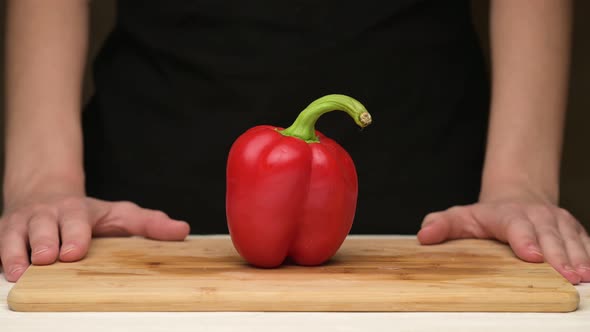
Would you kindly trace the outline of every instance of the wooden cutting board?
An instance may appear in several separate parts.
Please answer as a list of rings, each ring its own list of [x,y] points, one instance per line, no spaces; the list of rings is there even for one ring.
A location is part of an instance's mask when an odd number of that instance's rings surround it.
[[[183,242],[162,242],[137,238],[116,238],[94,239],[88,256],[80,262],[30,267],[12,289],[8,298],[9,307],[16,311],[446,311],[566,312],[576,310],[580,300],[576,289],[547,264],[526,263],[515,257],[508,246],[489,240],[458,240],[434,246],[421,246],[414,237],[349,236],[333,260],[323,266],[313,267],[284,266],[277,269],[259,269],[248,265],[238,256],[227,236],[191,237]]]

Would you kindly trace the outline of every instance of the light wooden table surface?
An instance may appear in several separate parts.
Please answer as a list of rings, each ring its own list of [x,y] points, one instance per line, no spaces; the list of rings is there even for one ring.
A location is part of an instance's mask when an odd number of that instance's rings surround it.
[[[110,332],[123,331],[127,332],[142,331],[262,331],[400,331],[499,331],[503,332],[512,331],[524,332],[529,331],[541,332],[546,331],[590,331],[590,283],[575,286],[580,295],[580,305],[577,311],[569,313],[430,313],[426,312],[410,313],[295,313],[229,312],[185,312],[107,313],[82,312],[78,313],[26,313],[9,311],[6,301],[7,295],[14,284],[8,282],[0,273],[0,332],[55,331],[65,332],[70,331],[83,332],[106,331]]]

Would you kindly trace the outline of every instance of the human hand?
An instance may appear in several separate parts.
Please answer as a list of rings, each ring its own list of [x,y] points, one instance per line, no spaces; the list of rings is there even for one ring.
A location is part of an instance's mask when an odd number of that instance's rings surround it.
[[[29,196],[26,202],[20,202],[9,205],[0,219],[0,257],[6,279],[12,282],[17,281],[31,263],[35,265],[45,265],[54,263],[58,260],[68,262],[80,260],[85,256],[89,248],[92,236],[131,236],[135,235],[160,240],[182,240],[188,235],[190,228],[186,222],[172,220],[164,212],[142,208],[131,202],[109,202],[77,195],[61,195]]]
[[[480,200],[477,204],[452,207],[446,210],[428,214],[424,219],[421,230],[416,234],[421,244],[434,244],[453,239],[468,238],[496,239],[509,245],[516,255],[521,259],[528,262],[547,262],[569,281],[573,284],[590,281],[590,238],[586,229],[567,211],[546,200],[538,199],[530,195],[520,195],[509,197]]]

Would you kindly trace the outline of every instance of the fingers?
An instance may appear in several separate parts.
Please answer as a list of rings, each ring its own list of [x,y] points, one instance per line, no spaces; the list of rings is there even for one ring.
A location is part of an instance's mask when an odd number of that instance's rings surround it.
[[[62,261],[70,262],[80,260],[87,254],[92,236],[92,230],[87,207],[84,201],[80,200],[75,200],[67,203],[63,210],[59,224],[59,228],[62,240],[59,259]]]
[[[190,227],[186,222],[174,220],[161,211],[146,209],[140,207],[132,203],[126,202],[113,203],[109,213],[99,220],[95,226],[94,232],[99,236],[109,236],[132,235],[143,236],[149,238],[161,240],[184,240],[190,231]]]
[[[506,215],[503,220],[503,224],[498,226],[505,229],[504,235],[498,237],[499,240],[507,242],[511,247],[515,254],[521,259],[525,261],[539,263],[544,261],[544,257],[536,235],[535,227],[534,226],[524,213],[514,212],[512,214]]]
[[[558,221],[552,214],[545,214],[530,218],[535,220],[537,237],[542,248],[546,261],[551,265],[564,277],[573,284],[578,284],[582,279],[571,264],[566,249],[566,244],[558,228]]]
[[[559,217],[558,228],[564,241],[564,245],[571,265],[581,277],[581,281],[585,282],[590,281],[590,256],[587,250],[584,242],[582,226],[568,213],[562,213]]]
[[[33,264],[45,265],[54,263],[58,259],[69,262],[80,260],[88,253],[94,227],[98,236],[137,235],[160,240],[183,240],[190,233],[190,226],[185,222],[173,220],[161,211],[148,210],[131,203],[112,203],[84,197],[58,198],[42,204],[24,206],[2,219],[0,233],[0,258],[7,280],[16,281],[29,265],[29,256],[28,247],[30,242],[31,252],[30,257]]]
[[[418,240],[423,244],[433,244],[452,239],[471,237],[476,238],[486,238],[493,237],[509,244],[516,255],[524,261],[533,262],[541,262],[545,261],[569,281],[574,284],[590,281],[590,238],[587,232],[575,218],[565,210],[556,207],[543,205],[527,205],[510,203],[500,204],[485,204],[479,203],[474,205],[454,207],[442,212],[431,213],[425,217],[422,228],[418,233]]]
[[[29,265],[27,242],[27,236],[26,225],[28,216],[13,214],[5,221],[7,224],[4,228],[2,235],[0,253],[6,279],[10,282],[14,282],[18,280],[25,271]]]
[[[417,234],[418,240],[423,244],[433,244],[440,243],[446,240],[473,237],[482,238],[487,236],[482,228],[477,223],[469,209],[472,207],[466,206],[464,207],[454,207],[444,211],[428,214],[424,219],[421,230]]]
[[[28,236],[31,248],[31,263],[37,265],[53,264],[57,259],[59,248],[59,234],[57,225],[58,221],[58,217],[56,211],[45,210],[36,212],[30,219],[28,226]]]

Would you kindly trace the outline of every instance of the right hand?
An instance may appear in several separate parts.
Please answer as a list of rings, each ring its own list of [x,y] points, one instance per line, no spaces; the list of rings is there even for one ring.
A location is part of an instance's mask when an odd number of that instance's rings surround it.
[[[17,281],[31,263],[35,265],[45,265],[52,264],[58,260],[68,262],[80,260],[85,256],[89,248],[92,236],[140,236],[160,240],[184,240],[191,230],[186,222],[173,220],[161,211],[144,209],[131,202],[110,202],[77,195],[60,195],[45,195],[41,197],[29,197],[26,202],[20,202],[7,206],[0,220],[0,258],[6,279],[11,282]]]

